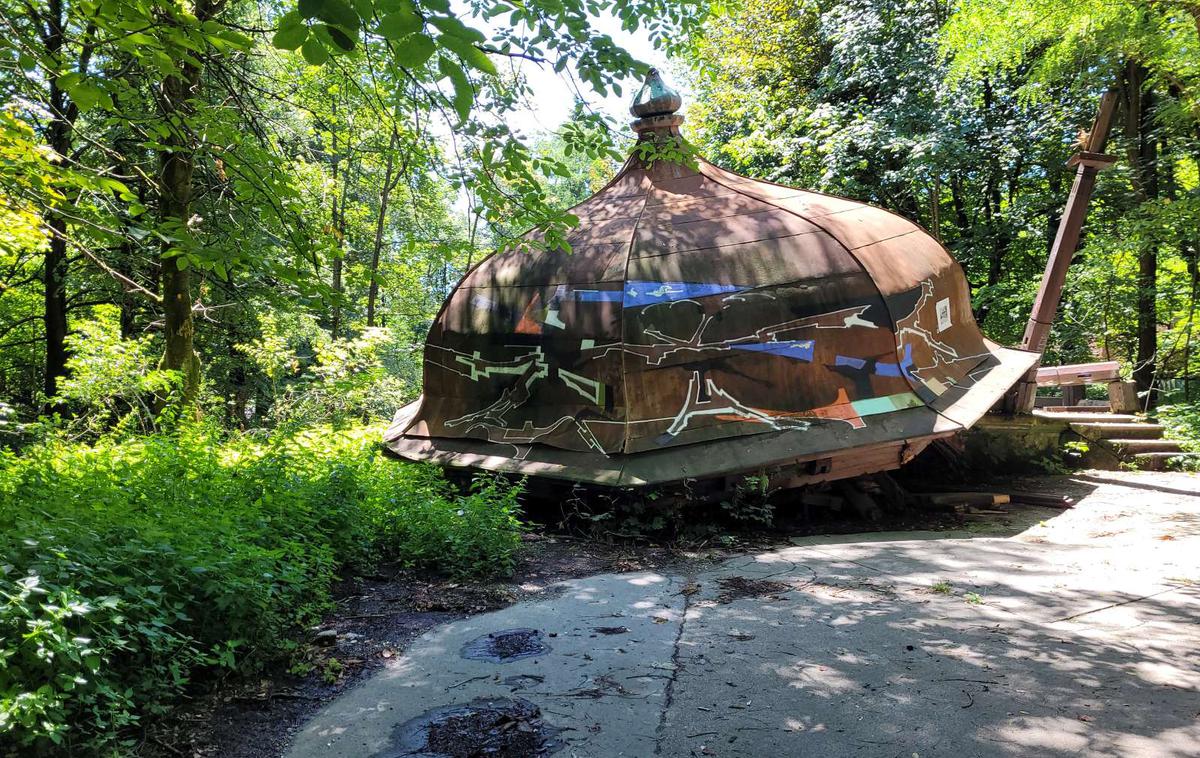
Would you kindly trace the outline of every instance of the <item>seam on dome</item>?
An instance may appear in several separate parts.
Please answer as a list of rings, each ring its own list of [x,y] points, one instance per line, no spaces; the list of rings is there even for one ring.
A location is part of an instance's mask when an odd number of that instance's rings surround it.
[[[462,285],[474,272],[499,254],[499,248],[493,250],[467,269],[443,302],[431,323],[431,330],[442,320],[447,309]],[[427,334],[422,351],[422,392],[420,396],[420,406],[410,422],[399,434],[404,435],[422,418],[426,403],[425,390],[427,383],[427,354],[430,347]],[[608,183],[594,194],[568,209],[568,213],[592,200],[613,186],[627,173],[634,169],[635,158],[632,154]],[[524,237],[531,233],[533,228],[520,235]],[[620,197],[635,197],[636,193],[629,195],[623,195]],[[626,268],[629,261],[627,256]],[[637,228],[636,222],[633,228]]]
[[[871,282],[882,301],[892,326],[893,333],[895,333],[895,319],[880,289],[873,276],[853,250],[838,236],[808,215],[776,204],[767,198],[757,197],[742,189],[735,186],[718,173],[711,175],[706,172],[705,174],[709,179],[732,189],[745,196],[767,204],[776,209],[797,217],[806,222],[815,226],[822,232],[835,241],[854,261]],[[708,166],[723,174],[725,170],[701,160],[702,170]],[[734,176],[753,182],[754,180],[734,174]]]
[[[627,285],[632,253],[650,195],[655,188],[653,181],[645,168],[639,165],[637,169],[642,171],[651,185],[644,194],[644,199],[630,231],[629,238],[625,253],[625,263],[621,277],[622,292]],[[630,441],[629,410],[629,402],[626,360],[627,353],[623,348],[620,353],[620,366],[621,398],[624,405],[623,411],[625,417],[622,425],[623,437],[620,448],[620,455],[627,455]],[[619,311],[618,331],[621,344],[625,344],[625,326],[626,310],[623,306]],[[618,481],[625,479],[626,462],[622,459]],[[630,165],[635,160],[633,155],[629,160]]]

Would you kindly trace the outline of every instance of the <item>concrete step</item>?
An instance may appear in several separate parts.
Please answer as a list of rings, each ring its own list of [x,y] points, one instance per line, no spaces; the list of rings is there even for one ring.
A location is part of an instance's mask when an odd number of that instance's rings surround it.
[[[1176,460],[1200,460],[1200,453],[1188,452],[1183,453],[1175,452],[1145,452],[1134,455],[1132,459],[1137,467],[1144,470],[1164,470],[1170,468],[1170,464]]]
[[[1178,441],[1167,439],[1135,438],[1111,438],[1104,440],[1106,444],[1119,448],[1124,453],[1129,454],[1159,452],[1176,454],[1183,451]]]
[[[1040,408],[1040,410],[1053,413],[1111,413],[1111,407],[1107,404],[1098,404],[1094,405],[1047,406]]]
[[[1146,438],[1157,439],[1163,437],[1164,427],[1160,424],[1144,422],[1074,421],[1070,425],[1071,430],[1088,439],[1095,440]]]
[[[1130,414],[1071,412],[1055,412],[1045,411],[1039,412],[1035,411],[1035,415],[1044,418],[1062,421],[1066,420],[1072,422],[1109,422],[1130,423],[1144,421],[1142,417]]]

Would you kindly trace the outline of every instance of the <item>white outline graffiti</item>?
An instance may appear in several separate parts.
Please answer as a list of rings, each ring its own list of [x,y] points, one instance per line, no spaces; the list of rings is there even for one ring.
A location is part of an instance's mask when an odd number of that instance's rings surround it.
[[[684,431],[695,417],[727,414],[741,416],[746,421],[761,423],[769,426],[773,429],[806,429],[811,425],[807,422],[790,419],[779,419],[744,404],[727,392],[718,387],[712,379],[706,377],[703,381],[708,396],[706,400],[701,391],[701,379],[699,371],[694,371],[689,381],[688,396],[684,404],[673,420],[666,433],[673,437],[677,436]]]
[[[580,348],[586,351],[597,351],[595,357],[603,357],[615,351],[642,358],[648,366],[659,366],[668,358],[680,352],[689,352],[698,354],[731,352],[737,345],[791,341],[779,339],[779,335],[804,329],[847,329],[855,327],[878,328],[876,324],[861,316],[871,305],[862,305],[765,326],[749,334],[718,341],[706,341],[703,336],[714,319],[713,315],[703,315],[691,337],[682,338],[667,334],[653,327],[646,327],[642,333],[655,341],[651,344],[610,343]],[[643,315],[655,308],[676,306],[681,303],[700,304],[692,300],[680,300],[669,303],[654,304],[643,308]]]
[[[603,382],[588,378],[559,367],[556,372],[566,386],[594,405],[603,405]]]
[[[937,396],[943,394],[949,385],[963,387],[972,386],[975,382],[974,372],[969,372],[961,379],[957,381],[950,378],[929,378],[922,376],[921,372],[928,372],[944,366],[987,357],[991,354],[986,351],[982,353],[964,356],[960,356],[954,348],[938,339],[928,330],[920,326],[921,311],[935,296],[932,278],[921,281],[921,295],[910,313],[896,322],[896,330],[900,353],[903,354],[909,337],[922,341],[929,346],[933,360],[932,365],[914,366],[907,371]],[[941,393],[931,382],[935,382],[942,387]],[[933,319],[938,318],[934,312]]]

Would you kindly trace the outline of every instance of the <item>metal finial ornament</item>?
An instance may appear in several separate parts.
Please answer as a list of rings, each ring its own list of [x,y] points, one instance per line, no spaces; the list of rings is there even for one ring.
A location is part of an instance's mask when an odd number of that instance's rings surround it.
[[[682,98],[678,92],[665,83],[659,71],[652,67],[648,72],[643,85],[634,97],[630,112],[638,119],[631,125],[635,132],[663,132],[676,133],[684,118],[676,113],[682,105]]]
[[[665,83],[657,69],[652,67],[648,73],[643,85],[637,93],[630,108],[631,114],[639,118],[673,114],[679,110],[682,105],[682,98],[678,92]]]

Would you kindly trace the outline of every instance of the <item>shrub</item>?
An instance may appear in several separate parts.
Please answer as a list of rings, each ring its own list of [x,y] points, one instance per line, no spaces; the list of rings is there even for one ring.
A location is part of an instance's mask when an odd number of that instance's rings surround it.
[[[174,433],[119,439],[108,437],[88,446],[51,439],[18,455],[0,454],[0,746],[91,754],[120,748],[121,733],[145,716],[161,713],[190,683],[220,669],[252,670],[294,648],[290,640],[329,607],[331,582],[340,567],[364,568],[381,557],[464,576],[509,573],[520,537],[515,511],[518,488],[500,481],[479,481],[469,494],[458,498],[436,470],[383,458],[377,446],[379,428],[318,429],[257,442],[246,436],[224,438],[211,428],[189,425]]]
[[[1200,452],[1200,401],[1161,406],[1157,411],[1158,419],[1166,426],[1168,436],[1180,441],[1184,450],[1190,452]],[[1200,462],[1193,458],[1180,457],[1173,460],[1183,470],[1200,470]]]
[[[386,417],[415,397],[419,390],[420,348],[407,341],[395,330],[387,328],[368,328],[349,338],[332,338],[309,316],[266,313],[259,317],[261,336],[237,347],[265,377],[270,387],[271,407],[265,416],[274,426],[305,425],[317,422],[332,423]]]
[[[149,432],[156,430],[162,420],[151,408],[155,395],[167,396],[179,390],[181,381],[178,372],[155,369],[161,349],[150,336],[123,340],[120,331],[120,310],[112,304],[93,307],[90,319],[79,321],[67,338],[67,347],[70,352],[69,373],[59,381],[59,400],[72,406],[71,432],[95,438],[109,429],[119,428]]]
[[[1182,441],[1189,450],[1200,450],[1200,401],[1188,403],[1179,403],[1161,406],[1157,410],[1157,417],[1167,428],[1169,434]]]

